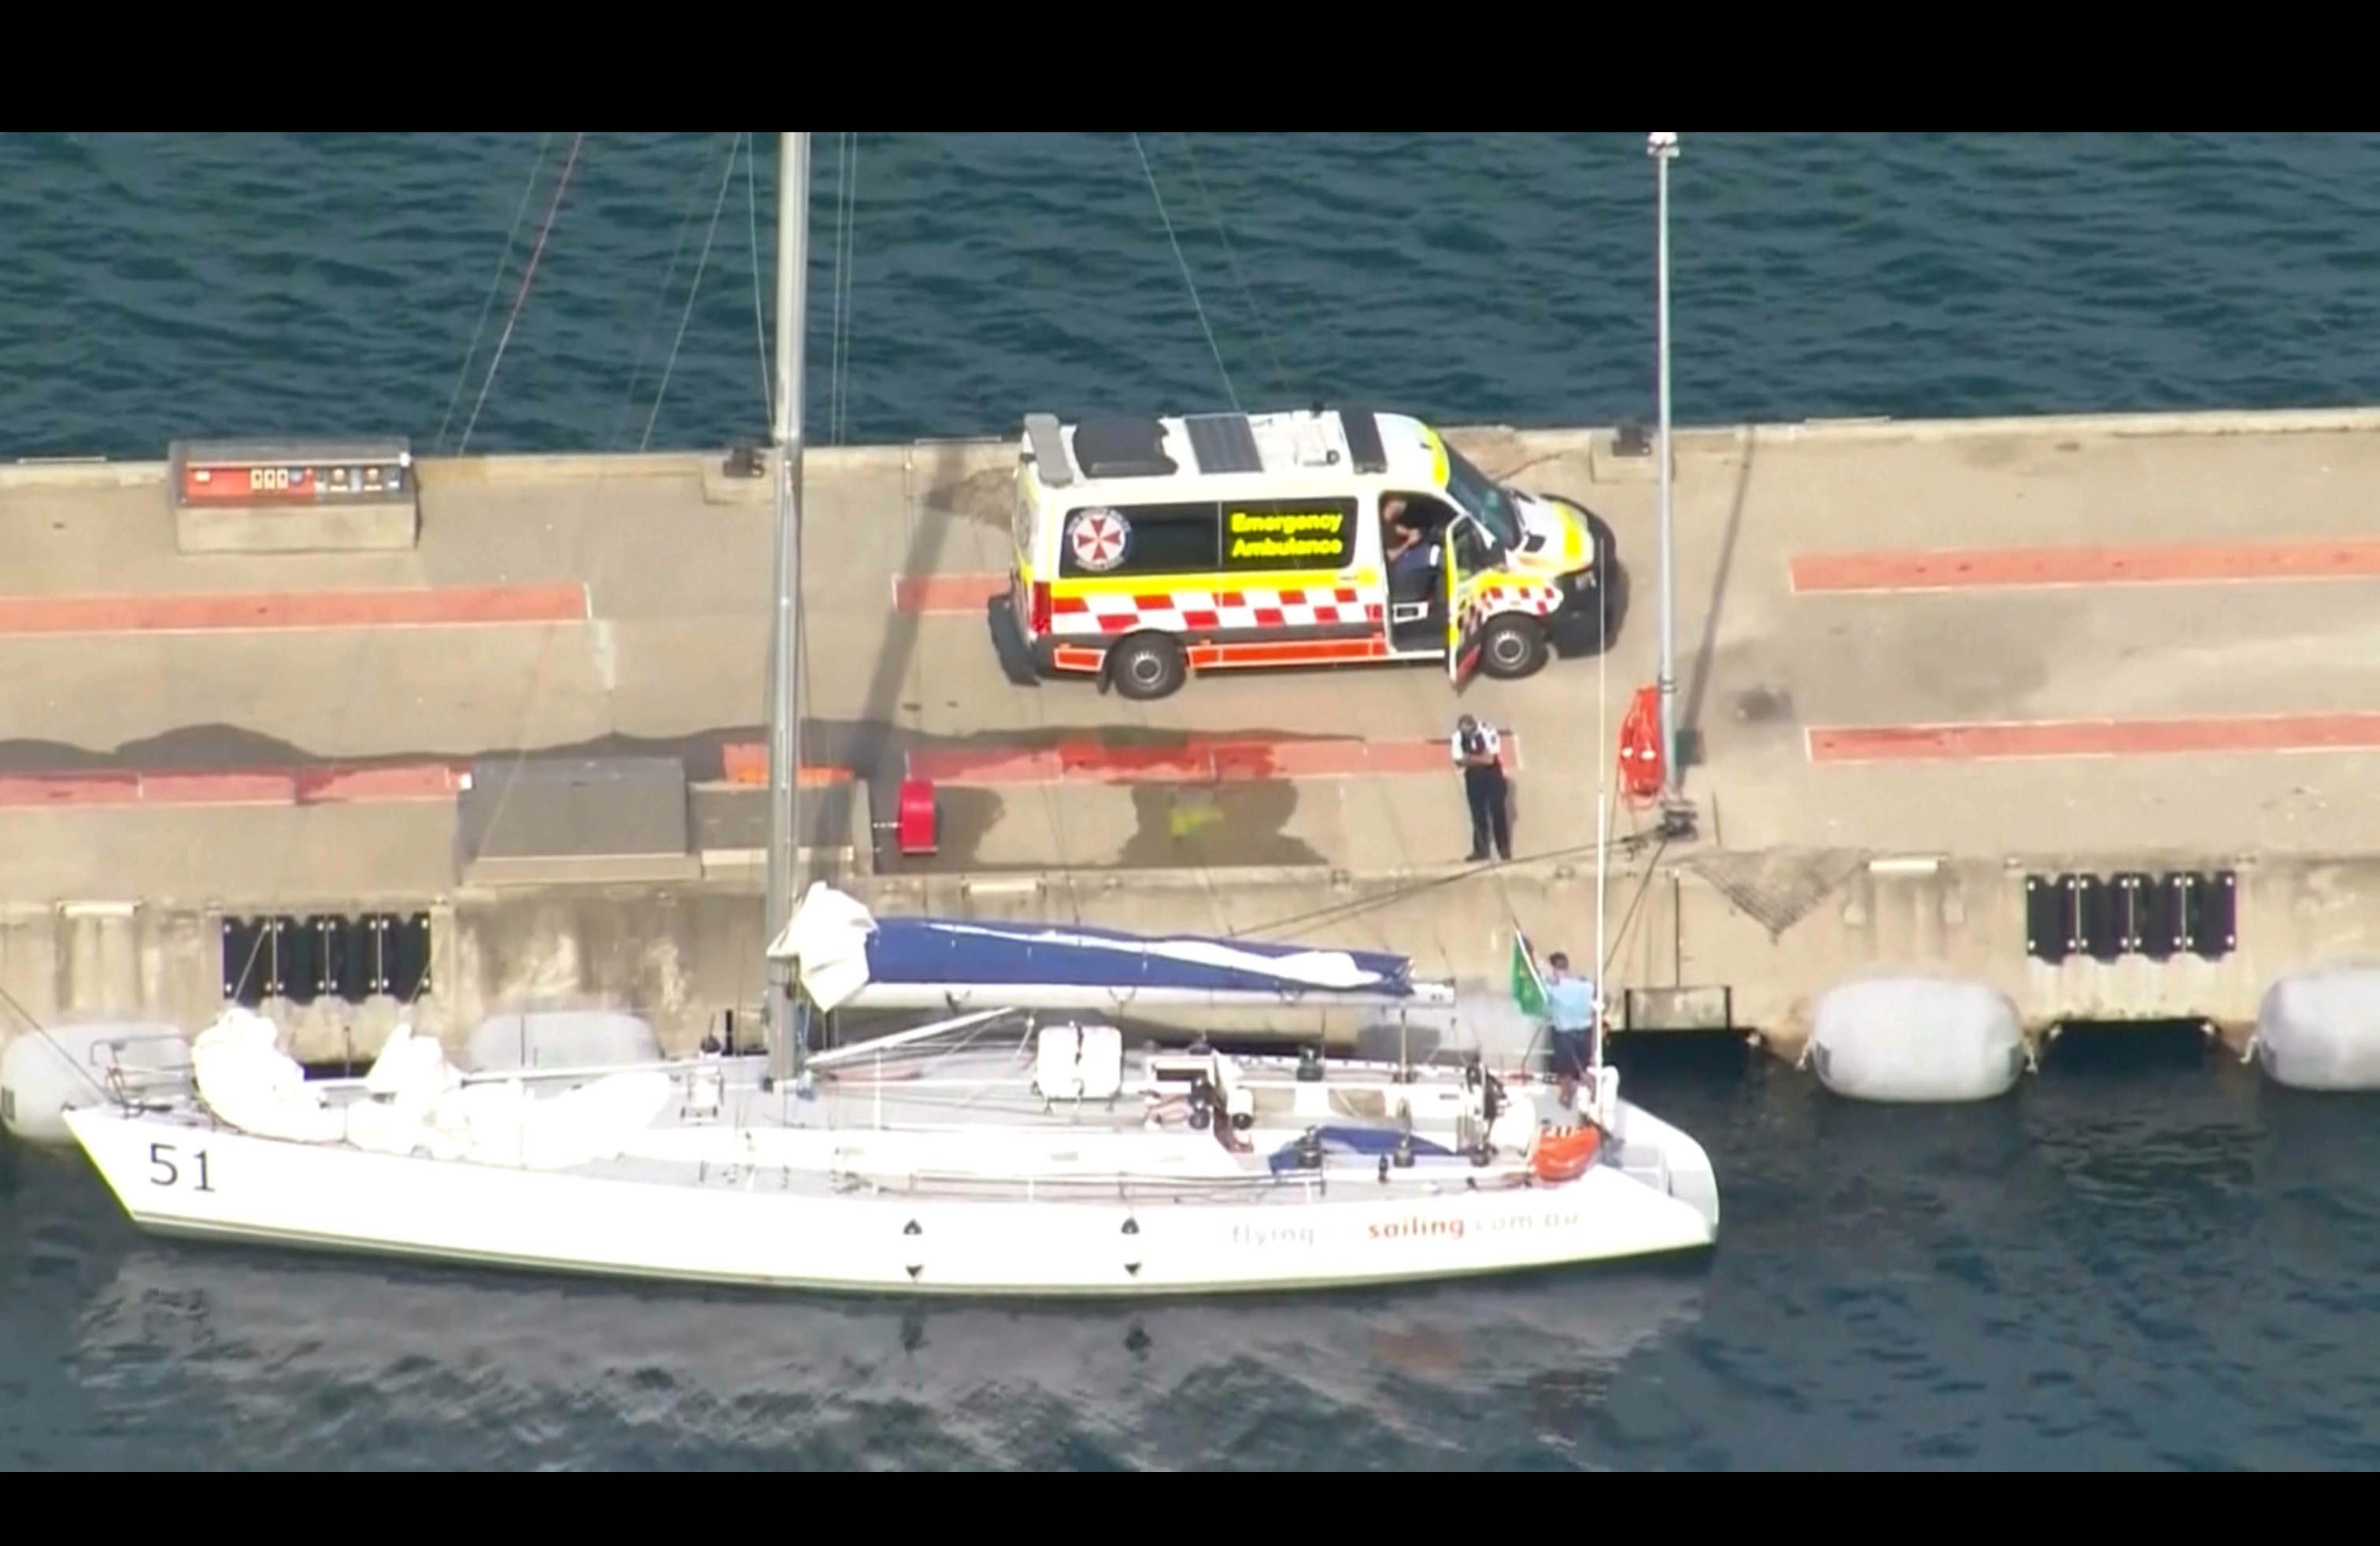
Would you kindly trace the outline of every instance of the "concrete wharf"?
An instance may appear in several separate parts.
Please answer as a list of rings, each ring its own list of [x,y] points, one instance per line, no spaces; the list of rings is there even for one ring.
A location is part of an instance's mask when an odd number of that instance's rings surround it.
[[[2066,1020],[2199,1018],[2240,1032],[2276,974],[2380,950],[2380,409],[1953,421],[1805,422],[1675,434],[1680,689],[1696,834],[1661,843],[1645,811],[1620,811],[1609,901],[1620,1030],[1755,1029],[1790,1053],[1815,992],[1870,970],[1937,969],[2002,987],[2035,1031]],[[488,1014],[563,1004],[632,1008],[678,1051],[759,994],[771,487],[726,454],[421,460],[417,516],[358,518],[309,551],[260,551],[236,520],[177,517],[168,490],[183,461],[0,466],[0,982],[30,1017],[165,1018],[195,1031],[235,992],[259,993],[310,1061],[370,1055],[412,988],[421,1025],[457,1043]],[[1000,671],[982,603],[1005,579],[1014,440],[808,450],[805,465],[805,843],[818,869],[880,908],[1284,937],[1406,952],[1421,971],[1500,985],[1515,921],[1542,947],[1591,955],[1596,797],[1630,692],[1655,676],[1654,468],[1608,430],[1477,428],[1448,436],[1491,474],[1578,497],[1613,526],[1634,595],[1609,656],[1609,719],[1598,728],[1594,660],[1455,691],[1427,665],[1218,675],[1149,705],[1065,681],[1019,688]],[[1468,823],[1443,738],[1463,709],[1505,728],[1518,794],[1513,862],[1464,865]],[[615,760],[604,842],[558,831],[513,755]],[[874,830],[905,773],[941,788],[941,853],[904,859]],[[225,948],[277,916],[350,943],[273,952],[274,981],[226,984]],[[677,819],[628,789],[660,776]]]

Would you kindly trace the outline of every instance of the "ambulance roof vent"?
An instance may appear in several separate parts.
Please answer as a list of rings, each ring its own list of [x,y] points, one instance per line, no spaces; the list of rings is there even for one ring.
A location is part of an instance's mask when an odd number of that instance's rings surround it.
[[[1325,422],[1313,415],[1293,418],[1290,427],[1295,460],[1302,467],[1325,467],[1338,464],[1342,458],[1341,452],[1328,433]]]

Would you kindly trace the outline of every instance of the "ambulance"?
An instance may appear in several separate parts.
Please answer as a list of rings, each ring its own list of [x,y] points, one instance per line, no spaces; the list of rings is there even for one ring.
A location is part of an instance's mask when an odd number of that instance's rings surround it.
[[[1020,683],[1074,676],[1139,700],[1165,698],[1196,674],[1228,669],[1428,660],[1441,663],[1457,689],[1476,671],[1497,678],[1524,678],[1543,667],[1558,640],[1590,651],[1609,644],[1618,588],[1614,539],[1603,520],[1568,498],[1522,492],[1491,480],[1418,419],[1365,410],[1311,410],[1092,420],[1068,424],[1045,412],[1025,417],[1011,526],[1014,558],[1008,589],[990,598],[989,621],[1004,669]],[[1391,573],[1390,521],[1419,534]]]

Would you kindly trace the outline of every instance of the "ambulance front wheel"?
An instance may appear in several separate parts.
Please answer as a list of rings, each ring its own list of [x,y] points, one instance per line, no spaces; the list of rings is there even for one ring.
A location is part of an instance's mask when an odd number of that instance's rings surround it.
[[[1181,688],[1186,676],[1186,663],[1179,643],[1163,634],[1141,634],[1125,639],[1111,649],[1106,662],[1108,677],[1124,698],[1140,701],[1161,699]]]
[[[1481,670],[1489,676],[1501,679],[1514,679],[1528,676],[1542,668],[1548,655],[1547,634],[1535,618],[1510,614],[1489,620],[1481,635]]]

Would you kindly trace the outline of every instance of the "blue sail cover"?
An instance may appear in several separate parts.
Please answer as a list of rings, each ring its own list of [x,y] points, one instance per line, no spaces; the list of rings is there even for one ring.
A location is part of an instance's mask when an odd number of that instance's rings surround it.
[[[868,977],[873,984],[1038,986],[1058,984],[1127,993],[1134,991],[1412,996],[1411,962],[1404,956],[1193,936],[1140,935],[1089,927],[997,923],[924,918],[878,918],[866,943]]]
[[[1409,1143],[1412,1153],[1419,1157],[1451,1158],[1455,1150],[1429,1139],[1412,1137],[1396,1128],[1337,1125],[1320,1126],[1316,1132],[1325,1155],[1351,1155],[1367,1157],[1392,1154],[1402,1138]],[[1267,1157],[1269,1173],[1277,1177],[1299,1170],[1299,1141],[1293,1139]]]

